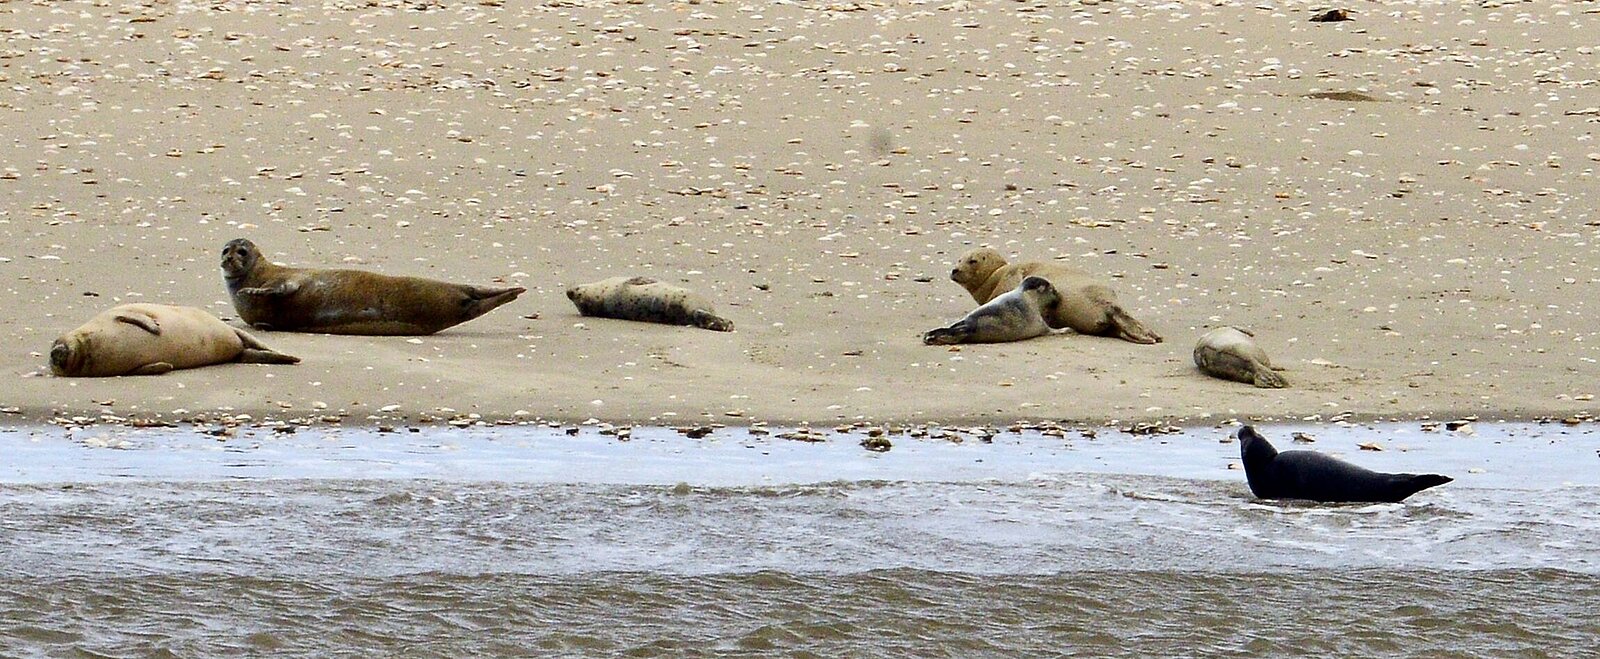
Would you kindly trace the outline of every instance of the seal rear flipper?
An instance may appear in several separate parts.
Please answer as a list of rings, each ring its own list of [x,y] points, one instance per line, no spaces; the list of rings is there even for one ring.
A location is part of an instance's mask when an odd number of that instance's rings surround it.
[[[1387,501],[1394,502],[1399,502],[1423,490],[1452,482],[1453,478],[1437,474],[1394,474],[1395,479],[1390,488],[1390,495]]]
[[[925,345],[949,345],[963,343],[971,334],[964,321],[945,327],[931,330],[924,333],[922,340]]]
[[[468,299],[463,302],[463,309],[465,317],[462,322],[479,317],[498,307],[515,300],[519,295],[526,291],[524,287],[494,288],[472,286],[467,288]]]
[[[300,362],[300,358],[263,348],[247,348],[242,350],[236,361],[240,363],[285,364],[296,364]]]
[[[1288,380],[1271,368],[1264,365],[1258,364],[1254,370],[1254,378],[1252,383],[1255,387],[1262,388],[1285,388],[1289,387]]]
[[[1164,338],[1130,315],[1119,306],[1112,306],[1107,313],[1114,327],[1114,332],[1118,339],[1140,344],[1154,344],[1163,342]]]
[[[690,314],[690,321],[694,326],[705,329],[722,332],[729,332],[734,330],[733,323],[729,320],[720,317],[709,311],[701,309],[697,309]]]
[[[143,313],[120,313],[115,316],[116,321],[133,325],[142,329],[154,335],[160,336],[161,330],[159,324],[153,316]]]
[[[168,362],[155,362],[157,363],[147,364],[135,369],[128,374],[130,375],[160,375],[168,373],[176,369],[174,365]]]

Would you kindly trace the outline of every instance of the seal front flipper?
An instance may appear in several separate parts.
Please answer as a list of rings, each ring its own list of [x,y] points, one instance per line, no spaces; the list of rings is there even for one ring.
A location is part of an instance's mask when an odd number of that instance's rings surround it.
[[[137,368],[129,373],[129,375],[160,375],[168,373],[176,369],[172,363],[164,362],[158,362],[147,364]]]
[[[157,336],[161,335],[161,329],[159,324],[154,317],[147,314],[137,313],[120,313],[115,316],[116,321],[136,326],[152,334]]]

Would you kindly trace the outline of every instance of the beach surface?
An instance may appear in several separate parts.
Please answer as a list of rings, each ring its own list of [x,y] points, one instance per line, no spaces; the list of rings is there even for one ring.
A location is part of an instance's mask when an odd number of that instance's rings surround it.
[[[0,245],[0,421],[229,415],[304,420],[592,419],[658,425],[1023,420],[1215,422],[1230,418],[1280,419],[1581,416],[1594,413],[1600,378],[1600,86],[1594,3],[1359,3],[1348,22],[1309,22],[1318,3],[1064,2],[478,2],[173,3],[0,2]],[[522,298],[472,322],[423,338],[256,333],[268,346],[303,358],[298,366],[226,365],[148,377],[69,379],[48,375],[50,341],[103,310],[128,301],[197,305],[237,324],[217,267],[224,241],[252,238],[273,261],[300,267],[346,267],[529,290]],[[1051,260],[1102,274],[1128,310],[1167,339],[1152,346],[1064,333],[1018,343],[954,348],[922,346],[921,332],[958,320],[975,305],[948,273],[961,253],[985,244],[1021,260]],[[567,286],[619,275],[649,276],[704,292],[737,327],[732,333],[580,317],[564,295]],[[1219,324],[1249,328],[1294,386],[1269,391],[1201,376],[1190,359],[1195,338]]]

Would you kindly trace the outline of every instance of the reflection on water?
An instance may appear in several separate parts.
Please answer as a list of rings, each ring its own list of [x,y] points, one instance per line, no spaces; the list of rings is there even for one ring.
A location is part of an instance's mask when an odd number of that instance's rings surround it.
[[[602,437],[473,436],[244,438],[233,445],[161,433],[131,434],[129,448],[0,430],[0,455],[14,456],[0,482],[0,646],[5,654],[213,655],[228,652],[316,655],[354,646],[373,654],[591,654],[1032,655],[1063,652],[1105,656],[1208,654],[1361,656],[1411,654],[1578,656],[1600,640],[1600,628],[1588,611],[1600,588],[1600,488],[1593,477],[1594,438],[1586,432],[1553,437],[1522,426],[1499,435],[1405,438],[1410,451],[1346,456],[1376,466],[1424,464],[1460,477],[1403,504],[1317,505],[1253,501],[1214,431],[1159,440],[1119,438],[1071,447],[1032,436],[959,446],[901,442],[887,455],[866,454],[846,441],[814,446],[742,439],[695,443],[668,434],[624,444]],[[361,465],[380,465],[383,478],[348,479]],[[1323,429],[1318,442],[1337,444],[1337,434]]]

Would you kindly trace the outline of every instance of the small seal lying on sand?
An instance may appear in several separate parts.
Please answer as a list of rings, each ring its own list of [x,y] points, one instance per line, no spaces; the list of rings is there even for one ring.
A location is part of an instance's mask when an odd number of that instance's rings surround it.
[[[414,277],[391,276],[348,269],[306,269],[285,267],[267,262],[253,242],[240,238],[225,244],[221,263],[228,292],[242,320],[254,327],[268,330],[361,335],[426,335],[471,320],[513,300],[526,290],[521,287],[496,288],[459,284]]]
[[[1251,333],[1234,327],[1219,327],[1208,332],[1199,339],[1193,351],[1193,360],[1202,372],[1217,378],[1252,384],[1262,388],[1283,388],[1289,386],[1287,380],[1277,372],[1264,351],[1253,342]]]
[[[985,303],[954,324],[925,332],[923,342],[930,345],[969,343],[991,343],[1019,341],[1047,334],[1051,329],[1044,319],[1043,311],[1059,301],[1059,293],[1049,281],[1042,277],[1031,276],[1024,279],[1016,288]]]
[[[1152,344],[1161,342],[1163,338],[1131,316],[1117,303],[1115,292],[1087,272],[1058,264],[1038,262],[1009,263],[998,251],[986,247],[972,250],[961,257],[951,274],[951,279],[965,288],[978,304],[984,304],[998,296],[1017,287],[1025,277],[1038,276],[1049,280],[1058,293],[1059,300],[1045,310],[1045,320],[1050,328],[1070,328],[1081,334],[1116,337],[1133,343]]]
[[[705,298],[687,289],[644,277],[614,277],[596,282],[574,286],[565,292],[582,315],[676,325],[690,325],[706,329],[725,332],[733,330],[733,323],[715,314],[712,304]]]
[[[299,358],[270,350],[246,332],[230,326],[203,310],[193,307],[141,303],[117,306],[94,317],[90,321],[55,340],[50,351],[51,371],[58,376],[95,377],[129,375],[160,375],[174,370],[230,362],[284,364],[299,363]]]
[[[1256,497],[1266,499],[1304,499],[1322,502],[1399,502],[1422,490],[1451,482],[1453,478],[1435,474],[1395,474],[1375,472],[1315,451],[1295,450],[1280,453],[1248,424],[1238,431],[1242,459],[1250,489]]]

